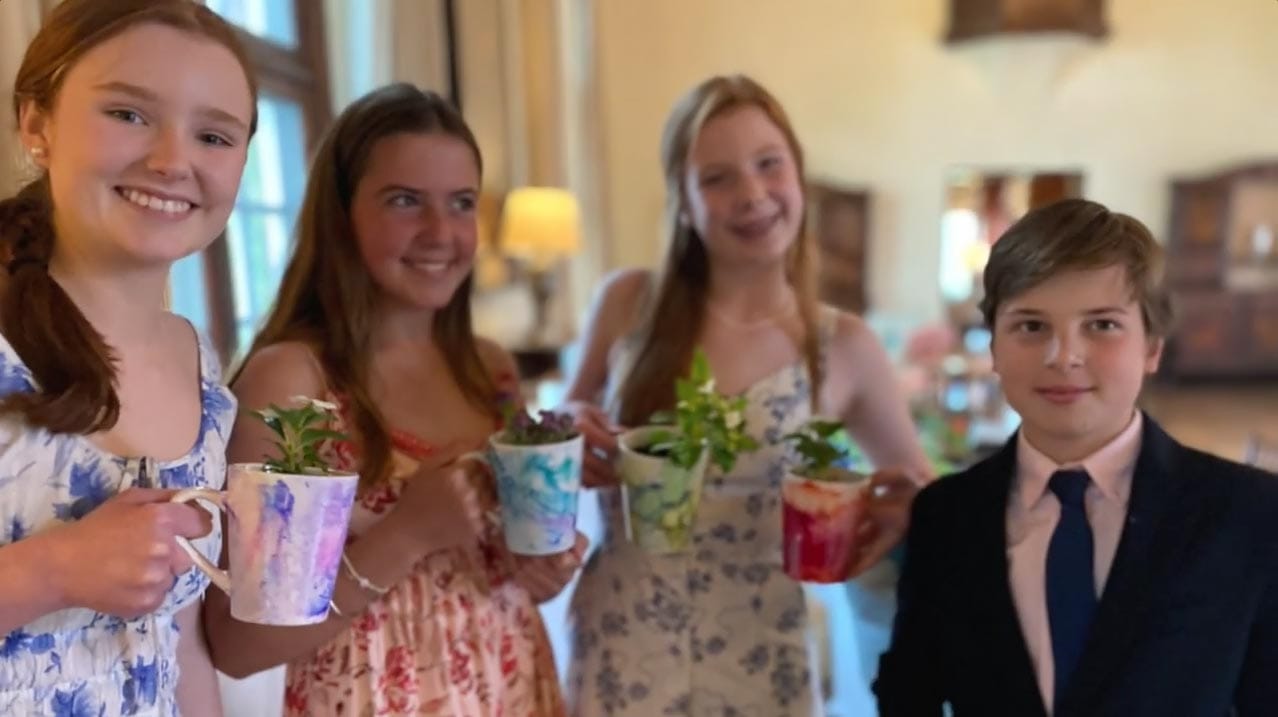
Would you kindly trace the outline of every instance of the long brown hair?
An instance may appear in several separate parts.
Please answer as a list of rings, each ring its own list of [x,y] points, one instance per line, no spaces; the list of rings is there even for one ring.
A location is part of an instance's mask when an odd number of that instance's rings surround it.
[[[711,77],[692,89],[675,106],[667,120],[662,136],[661,157],[666,185],[665,231],[668,238],[666,254],[656,284],[656,290],[648,299],[636,333],[626,339],[639,346],[633,362],[621,386],[616,407],[617,418],[622,425],[643,425],[654,412],[673,407],[675,382],[688,368],[703,325],[709,278],[709,257],[703,241],[694,228],[679,219],[685,213],[687,161],[690,148],[707,121],[741,106],[757,106],[785,136],[801,179],[805,175],[803,154],[788,118],[778,101],[763,87],[745,75]],[[821,361],[817,303],[812,266],[813,247],[804,216],[797,237],[786,255],[786,277],[796,294],[804,331],[802,346],[810,376],[812,401],[816,403],[821,382]]]
[[[438,133],[459,139],[469,146],[482,173],[482,160],[476,139],[457,110],[438,94],[400,82],[372,91],[346,108],[324,138],[314,158],[296,230],[296,245],[273,308],[248,354],[282,341],[302,341],[316,349],[330,387],[346,400],[352,426],[360,442],[360,483],[367,488],[385,479],[391,467],[391,445],[387,423],[369,393],[369,347],[379,290],[359,254],[351,218],[351,203],[378,141],[399,133]],[[443,351],[450,372],[465,396],[477,406],[490,411],[495,387],[481,360],[471,322],[470,297],[473,275],[467,277],[445,307],[434,314],[432,332]]]
[[[108,429],[115,425],[120,410],[113,351],[47,270],[56,242],[50,181],[47,172],[0,203],[0,254],[9,274],[0,289],[0,328],[39,386],[38,393],[14,393],[0,401],[0,413],[20,413],[28,424],[54,432],[86,434]],[[230,50],[240,62],[256,101],[256,87],[246,55],[232,27],[212,11],[191,0],[66,0],[56,6],[27,50],[15,80],[13,109],[20,121],[23,107],[31,103],[42,112],[51,113],[67,71],[89,50],[132,27],[146,23],[162,24],[218,43]]]

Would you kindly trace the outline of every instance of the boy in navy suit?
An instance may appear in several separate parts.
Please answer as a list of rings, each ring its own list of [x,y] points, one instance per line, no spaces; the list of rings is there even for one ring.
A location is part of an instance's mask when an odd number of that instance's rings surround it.
[[[1171,318],[1160,248],[1143,224],[1088,200],[1068,200],[1030,212],[995,242],[985,274],[982,310],[993,335],[992,354],[1007,400],[1023,419],[1020,430],[997,455],[924,489],[914,501],[892,644],[882,658],[875,688],[882,717],[938,716],[948,702],[956,717],[1199,717],[1278,715],[1278,477],[1181,446],[1135,406],[1145,375],[1156,371]]]

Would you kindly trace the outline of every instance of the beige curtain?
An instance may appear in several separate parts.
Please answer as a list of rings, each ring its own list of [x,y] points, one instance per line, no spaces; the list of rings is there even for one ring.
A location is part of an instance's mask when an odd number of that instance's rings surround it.
[[[409,81],[421,87],[443,92],[447,89],[446,23],[443,0],[324,0],[325,19],[330,70],[330,90],[335,114],[367,91],[392,81]]]

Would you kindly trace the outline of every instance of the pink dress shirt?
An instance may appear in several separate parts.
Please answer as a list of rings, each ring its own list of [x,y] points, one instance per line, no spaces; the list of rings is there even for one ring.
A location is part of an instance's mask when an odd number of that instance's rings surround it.
[[[1007,507],[1007,552],[1010,586],[1021,629],[1027,645],[1047,712],[1051,716],[1054,688],[1054,665],[1046,603],[1045,568],[1048,546],[1059,518],[1060,503],[1047,488],[1050,477],[1059,469],[1082,467],[1093,479],[1085,495],[1086,510],[1094,541],[1094,571],[1097,596],[1103,592],[1126,518],[1134,468],[1139,453],[1142,419],[1138,410],[1125,429],[1105,446],[1076,464],[1059,465],[1031,445],[1022,430],[1018,439],[1016,472]]]

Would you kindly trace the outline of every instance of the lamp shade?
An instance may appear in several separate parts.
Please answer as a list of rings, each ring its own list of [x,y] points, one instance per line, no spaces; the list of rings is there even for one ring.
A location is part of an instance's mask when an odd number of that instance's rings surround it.
[[[580,212],[576,199],[568,190],[546,187],[524,187],[509,193],[504,205],[500,238],[500,247],[504,252],[527,259],[537,264],[547,265],[563,257],[574,254],[579,250],[581,239]]]

